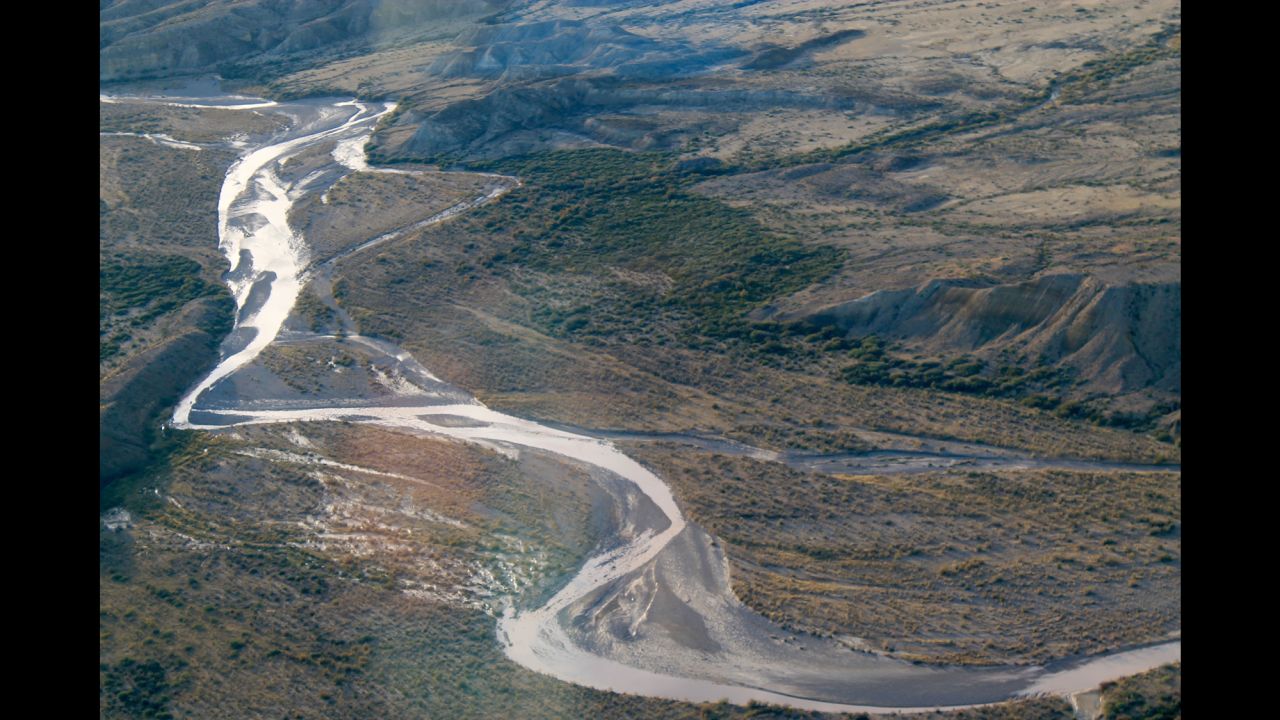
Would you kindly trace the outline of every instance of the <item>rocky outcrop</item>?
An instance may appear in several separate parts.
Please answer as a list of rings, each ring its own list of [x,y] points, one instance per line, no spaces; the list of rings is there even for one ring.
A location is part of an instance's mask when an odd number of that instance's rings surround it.
[[[875,335],[901,340],[935,352],[974,352],[983,354],[1011,350],[1027,359],[1062,363],[1077,369],[1090,390],[1116,394],[1150,388],[1181,394],[1181,316],[1180,283],[1110,285],[1086,275],[1048,275],[1017,284],[994,285],[962,280],[934,280],[914,288],[881,291],[809,314],[812,323],[833,324],[853,336]]]

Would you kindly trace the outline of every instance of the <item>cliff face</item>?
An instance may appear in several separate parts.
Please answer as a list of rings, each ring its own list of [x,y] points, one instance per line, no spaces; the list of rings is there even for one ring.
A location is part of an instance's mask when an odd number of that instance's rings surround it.
[[[881,291],[815,312],[810,317],[816,322],[834,324],[851,335],[876,335],[905,341],[931,351],[993,353],[1008,349],[1024,357],[1065,364],[1077,369],[1091,390],[1118,394],[1148,388],[1181,394],[1181,283],[1110,285],[1086,275],[1049,275],[1021,283],[984,286],[962,280],[933,280],[915,288]]]

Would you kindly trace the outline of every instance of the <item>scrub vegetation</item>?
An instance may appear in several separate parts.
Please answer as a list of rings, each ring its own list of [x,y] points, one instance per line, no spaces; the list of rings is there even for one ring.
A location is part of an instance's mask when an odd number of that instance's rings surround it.
[[[533,317],[539,328],[559,337],[578,339],[650,336],[669,328],[680,342],[741,336],[747,332],[744,314],[769,300],[805,288],[837,269],[842,257],[834,248],[808,246],[764,228],[748,212],[688,191],[688,180],[673,169],[673,158],[659,154],[635,154],[613,150],[558,151],[500,165],[526,182],[526,186],[501,204],[479,211],[472,220],[486,230],[510,232],[510,249],[480,261],[482,266],[496,268],[516,267],[590,277],[615,272],[654,278],[650,291],[621,285],[586,304],[543,307]],[[536,286],[517,287],[547,304]]]
[[[146,256],[118,254],[106,260],[100,268],[100,360],[108,360],[121,353],[122,345],[133,340],[133,332],[146,333],[161,316],[168,315],[199,298],[214,298],[218,300],[218,309],[200,329],[220,338],[231,330],[235,307],[224,286],[207,283],[201,276],[202,269],[198,263],[178,255]]]
[[[850,476],[800,472],[775,463],[682,450],[672,445],[633,444],[627,449],[670,481],[693,519],[722,541],[731,562],[734,591],[743,602],[792,631],[865,640],[853,647],[884,651],[912,660],[963,664],[1037,663],[1060,657],[1106,652],[1180,630],[1181,511],[1178,473],[1031,471],[969,472],[875,476]]]
[[[1104,683],[1101,691],[1102,715],[1103,720],[1181,720],[1181,667],[1179,662],[1114,682]]]

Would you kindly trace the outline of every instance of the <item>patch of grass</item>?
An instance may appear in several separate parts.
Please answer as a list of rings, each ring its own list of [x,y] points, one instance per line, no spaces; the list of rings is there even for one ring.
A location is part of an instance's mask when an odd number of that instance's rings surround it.
[[[1066,74],[1057,81],[1061,99],[1066,102],[1079,100],[1103,90],[1109,84],[1141,67],[1172,58],[1181,58],[1180,25],[1165,26],[1143,45],[1082,63],[1080,68]]]
[[[139,662],[129,656],[116,663],[103,665],[102,669],[103,677],[100,691],[103,703],[104,717],[156,718],[161,720],[175,717],[169,709],[173,689],[165,664],[179,670],[187,664],[177,657],[164,664],[154,660]]]
[[[287,125],[287,118],[274,114],[249,114],[235,110],[200,108],[182,108],[143,103],[118,102],[114,103],[101,103],[99,108],[100,132],[157,133],[169,135],[184,141],[200,143],[216,143],[235,133],[268,134]],[[186,160],[188,165],[208,166],[202,155],[199,159],[192,157],[194,152],[222,154],[216,150],[193,151],[184,149],[162,148]],[[184,193],[196,188],[174,187],[169,192]],[[202,173],[205,167],[191,167],[184,171]],[[130,140],[139,145],[150,145],[148,140]],[[157,168],[162,174],[168,171],[162,168]],[[167,208],[182,211],[186,208]]]
[[[145,464],[135,470],[123,475],[100,487],[100,510],[121,506],[135,514],[145,514],[154,510],[162,504],[158,493],[165,488],[174,469],[194,460],[203,448],[195,438],[197,434],[189,431],[167,430],[161,433],[150,433]]]
[[[856,141],[834,148],[823,148],[787,156],[751,158],[732,170],[736,172],[751,172],[816,163],[835,162],[877,151],[892,150],[899,151],[921,146],[951,136],[1006,124],[1046,103],[1057,91],[1062,102],[1077,101],[1103,90],[1111,83],[1138,68],[1169,58],[1180,57],[1180,25],[1166,27],[1142,45],[1084,63],[1080,68],[1063,74],[1038,93],[1030,94],[1012,106],[998,109],[962,111],[904,128],[888,128]]]
[[[1115,682],[1103,683],[1101,699],[1104,720],[1181,720],[1181,668],[1180,663],[1176,663]]]
[[[1049,658],[1102,651],[1159,637],[1176,626],[1179,615],[1180,484],[1178,475],[1049,471],[965,472],[888,476],[836,476],[796,471],[774,463],[681,450],[662,444],[633,444],[626,450],[668,479],[692,519],[720,539],[731,562],[735,593],[744,603],[792,631],[829,636],[853,636],[916,661],[955,663],[1041,662]]]
[[[521,177],[527,184],[500,202],[475,213],[470,222],[509,240],[508,246],[482,260],[482,267],[496,271],[512,266],[568,276],[607,275],[610,268],[658,280],[651,287],[638,287],[621,279],[608,282],[596,296],[540,309],[533,317],[542,329],[559,337],[604,337],[642,332],[670,321],[681,326],[681,334],[723,337],[744,326],[743,314],[765,303],[813,284],[838,269],[844,256],[834,248],[808,245],[765,228],[746,211],[687,190],[688,176],[673,171],[673,159],[668,155],[607,150],[584,150],[545,153],[502,163],[501,169]],[[459,274],[467,275],[478,269],[460,266]]]
[[[201,277],[203,270],[199,263],[179,255],[148,255],[118,253],[100,262],[100,361],[120,353],[122,343],[132,339],[129,329],[146,330],[160,317],[174,312],[193,300],[203,297],[217,297],[229,302],[230,296],[224,287],[207,282]],[[228,332],[233,321],[230,313],[234,308],[233,302],[227,313],[218,314],[225,322],[201,328],[220,337]]]
[[[138,138],[104,137],[100,147],[100,372],[105,376],[126,367],[130,359],[184,330],[168,320],[182,315],[191,301],[213,302],[226,324],[201,311],[187,317],[191,322],[220,339],[229,330],[235,305],[218,278],[227,265],[217,246],[217,198],[223,172],[235,155],[217,150],[195,152],[159,146]],[[196,123],[198,119],[194,114],[183,122]]]

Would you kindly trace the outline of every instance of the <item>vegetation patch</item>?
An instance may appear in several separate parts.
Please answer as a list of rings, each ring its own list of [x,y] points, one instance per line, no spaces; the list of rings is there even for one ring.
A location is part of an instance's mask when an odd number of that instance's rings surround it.
[[[1177,628],[1180,615],[1180,480],[1178,474],[1045,471],[965,472],[888,476],[836,476],[792,470],[775,463],[694,452],[660,444],[634,444],[626,450],[668,479],[693,519],[722,541],[733,568],[734,591],[744,603],[790,630],[840,638],[861,638],[877,649],[928,662],[967,663],[1041,662],[1050,658],[1096,653],[1158,638]]]
[[[134,332],[150,328],[160,317],[178,310],[188,303],[202,297],[218,298],[226,311],[218,313],[201,329],[219,337],[228,333],[233,322],[234,304],[226,288],[204,281],[200,264],[181,255],[149,255],[117,253],[100,262],[100,360],[106,360],[120,353],[122,346],[132,340]]]
[[[673,159],[668,155],[604,150],[550,152],[503,163],[501,169],[519,176],[526,184],[499,203],[476,212],[471,222],[510,240],[507,248],[479,261],[483,267],[515,266],[571,276],[611,275],[598,295],[583,303],[548,304],[534,316],[541,328],[559,337],[605,337],[635,333],[674,319],[684,340],[693,335],[723,338],[744,326],[743,313],[773,299],[805,288],[839,269],[843,254],[834,248],[808,245],[778,234],[757,222],[749,212],[689,191],[689,176],[673,171]],[[538,295],[539,290],[525,285],[524,293]],[[459,266],[460,274],[473,269]]]
[[[1103,683],[1101,696],[1103,720],[1181,720],[1181,663],[1173,663],[1145,673],[1113,682]]]
[[[1057,95],[1064,102],[1077,101],[1103,90],[1111,83],[1139,68],[1167,59],[1180,58],[1180,25],[1166,27],[1140,46],[1083,63],[1080,68],[1062,74],[1040,92],[1029,94],[1014,105],[1005,108],[958,112],[904,128],[887,128],[856,141],[834,148],[826,148],[779,157],[751,157],[747,154],[734,171],[748,172],[826,162],[834,162],[880,150],[906,150],[950,136],[997,126],[1016,120],[1022,114],[1038,109]]]
[[[168,709],[173,689],[166,668],[166,664],[180,670],[187,664],[178,657],[165,664],[154,660],[142,662],[127,657],[115,664],[104,664],[102,668],[103,676],[101,691],[105,716],[112,716],[165,719],[175,717]]]

